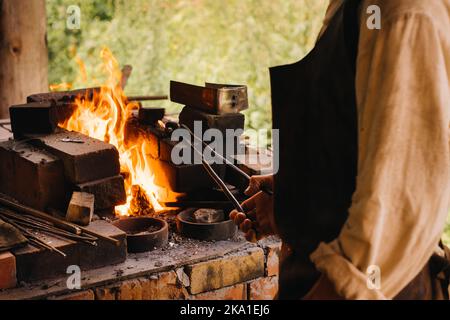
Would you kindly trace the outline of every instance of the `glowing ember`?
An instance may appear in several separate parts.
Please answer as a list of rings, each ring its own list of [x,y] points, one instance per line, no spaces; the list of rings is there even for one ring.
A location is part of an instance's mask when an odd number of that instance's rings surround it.
[[[131,133],[127,132],[127,124],[132,112],[139,107],[137,103],[128,102],[120,86],[121,72],[117,61],[108,48],[104,48],[101,52],[101,57],[103,61],[103,65],[108,77],[100,92],[94,94],[92,99],[81,97],[75,101],[77,108],[71,118],[59,125],[69,130],[77,131],[92,137],[112,144],[118,149],[120,156],[121,171],[125,177],[125,186],[127,194],[127,204],[116,207],[116,211],[119,215],[146,214],[153,210],[157,212],[163,209],[157,200],[158,187],[154,183],[154,176],[149,165],[147,156],[150,146],[144,135],[138,131]],[[85,75],[85,68],[81,61],[77,61],[81,68],[81,72]]]

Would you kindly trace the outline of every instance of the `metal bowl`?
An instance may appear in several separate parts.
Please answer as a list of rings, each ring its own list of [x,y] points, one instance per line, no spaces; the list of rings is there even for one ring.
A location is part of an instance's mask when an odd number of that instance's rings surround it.
[[[153,249],[165,246],[168,242],[168,226],[167,222],[161,219],[149,217],[127,217],[113,222],[113,225],[125,232],[127,235],[127,249],[129,253],[139,253],[153,250]]]
[[[200,240],[215,241],[225,240],[234,237],[237,231],[237,228],[233,221],[227,219],[223,221],[214,223],[199,223],[195,221],[193,214],[199,208],[191,208],[183,211],[178,214],[176,222],[177,224],[177,229],[180,234],[186,237]]]

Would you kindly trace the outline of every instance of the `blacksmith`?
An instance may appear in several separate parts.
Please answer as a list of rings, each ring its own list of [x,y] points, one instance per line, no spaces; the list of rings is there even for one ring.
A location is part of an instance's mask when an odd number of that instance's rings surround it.
[[[244,213],[232,212],[231,216],[249,239],[277,233],[283,240],[283,260],[281,265],[279,299],[448,299],[449,274],[448,251],[440,242],[450,203],[450,0],[331,0],[324,26],[314,49],[300,62],[271,69],[273,124],[280,132],[280,170],[272,177],[254,177],[246,193],[252,197],[243,204]],[[259,191],[264,184],[274,189],[274,198]]]

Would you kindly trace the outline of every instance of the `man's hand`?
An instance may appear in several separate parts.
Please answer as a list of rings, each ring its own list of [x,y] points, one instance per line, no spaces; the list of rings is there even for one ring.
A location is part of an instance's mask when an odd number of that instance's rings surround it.
[[[245,192],[246,196],[247,195],[252,197],[242,203],[243,212],[239,212],[234,209],[230,214],[230,218],[239,226],[240,230],[244,232],[247,240],[254,242],[264,237],[275,233],[275,228],[273,210],[273,197],[268,195],[260,190],[264,187],[273,190],[273,176],[255,176],[251,178],[249,186]]]

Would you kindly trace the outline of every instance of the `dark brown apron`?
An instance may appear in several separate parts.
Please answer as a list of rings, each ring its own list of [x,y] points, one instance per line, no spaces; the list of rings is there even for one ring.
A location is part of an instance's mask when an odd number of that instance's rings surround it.
[[[294,64],[275,67],[270,69],[271,77],[273,127],[279,130],[280,143],[278,147],[279,155],[279,170],[274,179],[274,212],[278,231],[285,244],[289,246],[290,252],[285,256],[280,268],[280,276],[279,299],[298,299],[304,296],[318,279],[320,275],[309,259],[310,254],[316,249],[320,242],[328,242],[336,239],[348,216],[348,212],[356,184],[358,147],[357,112],[355,86],[356,62],[359,33],[358,10],[361,0],[347,0],[332,19],[327,29],[318,41],[314,49],[302,60]]]

